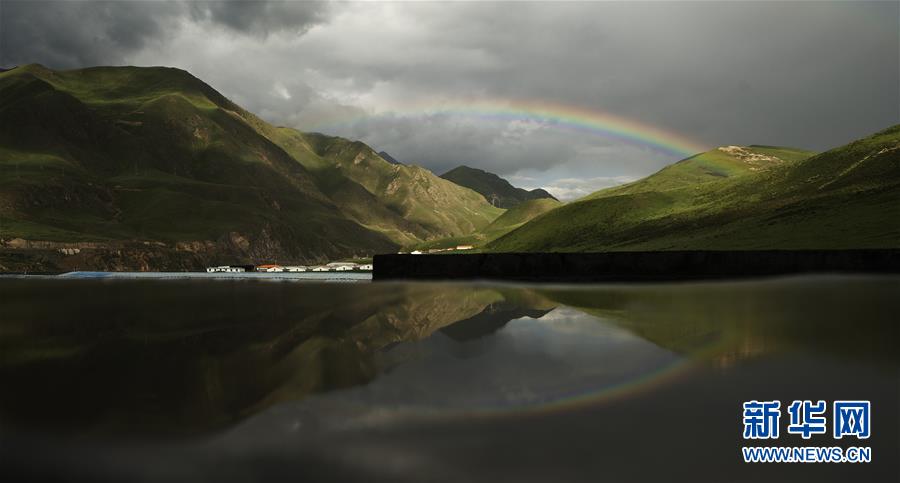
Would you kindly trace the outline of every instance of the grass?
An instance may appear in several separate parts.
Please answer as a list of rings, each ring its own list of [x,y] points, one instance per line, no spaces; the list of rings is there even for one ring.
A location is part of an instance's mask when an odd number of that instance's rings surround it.
[[[316,133],[301,133],[292,129],[280,128],[273,138],[317,177],[320,188],[327,194],[353,219],[361,224],[386,235],[402,246],[439,238],[468,236],[487,226],[505,211],[490,205],[480,194],[440,178],[420,166],[391,164],[363,143]]]
[[[167,96],[176,95],[186,100],[196,107],[204,109],[212,109],[231,103],[207,85],[183,70],[164,67],[97,67],[68,71],[55,71],[36,64],[30,64],[0,74],[0,80],[28,73],[46,82],[58,90],[70,94],[86,104],[98,107],[112,114],[140,107],[146,103]]]
[[[900,247],[900,227],[895,220],[900,219],[900,150],[900,127],[896,126],[871,136],[818,155],[786,148],[750,146],[749,151],[776,156],[782,160],[754,170],[717,150],[686,159],[634,183],[601,191],[552,211],[489,243],[487,248],[492,251],[603,251],[614,250],[880,248]]]
[[[209,241],[239,260],[284,260],[313,262],[395,251],[399,246],[429,248],[471,244],[497,251],[571,251],[708,248],[810,248],[893,247],[900,246],[898,168],[900,125],[822,154],[784,147],[753,145],[738,151],[717,149],[690,157],[634,183],[604,190],[562,207],[550,199],[525,200],[506,210],[491,205],[484,196],[527,193],[486,172],[469,169],[471,190],[414,165],[393,165],[362,142],[272,126],[236,105],[188,72],[167,68],[106,67],[59,72],[29,64],[0,74],[0,238],[58,241]],[[229,241],[236,233],[250,245],[239,249]]]
[[[554,199],[542,198],[526,201],[508,210],[483,229],[475,233],[463,236],[444,238],[414,245],[410,248],[419,250],[452,248],[461,245],[472,245],[476,247],[480,247],[506,234],[533,219],[562,205]]]
[[[664,168],[657,173],[628,184],[599,191],[585,197],[585,199],[593,199],[644,192],[661,192],[686,188],[697,190],[707,183],[718,184],[725,180],[750,176],[776,168],[783,164],[787,165],[806,159],[815,154],[809,151],[789,148],[782,148],[749,146],[745,149],[750,153],[777,157],[779,161],[767,161],[748,163],[719,149],[715,149],[692,156]]]
[[[495,174],[466,166],[460,166],[440,176],[441,178],[449,180],[458,185],[466,187],[477,192],[496,206],[508,209],[530,200],[539,199],[554,199],[550,194],[541,189],[530,191],[512,186],[509,182]]]
[[[20,238],[53,241],[108,241],[211,242],[244,262],[273,259],[312,262],[349,257],[366,257],[427,240],[476,234],[503,213],[477,193],[440,178],[421,167],[390,165],[364,143],[272,126],[233,103],[188,72],[169,68],[103,67],[58,72],[33,64],[0,73],[0,220],[0,239]],[[235,233],[251,246],[238,249],[228,241]]]
[[[236,257],[278,257],[311,262],[394,250],[397,245],[383,235],[351,220],[319,189],[314,175],[262,133],[277,130],[235,105],[200,80],[181,70],[165,68],[96,68],[62,72],[31,65],[0,73],[0,186],[0,238],[63,241],[143,240],[169,242],[207,240],[231,250],[220,242],[236,232],[251,241],[248,253],[236,253]]]

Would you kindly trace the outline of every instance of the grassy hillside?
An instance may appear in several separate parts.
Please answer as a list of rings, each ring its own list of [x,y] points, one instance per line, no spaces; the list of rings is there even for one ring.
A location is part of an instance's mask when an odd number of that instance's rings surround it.
[[[104,67],[61,72],[30,64],[0,74],[0,190],[0,270],[89,268],[122,269],[196,268],[207,263],[246,263],[266,260],[310,262],[370,255],[431,239],[470,235],[487,226],[503,212],[472,191],[435,176],[424,168],[389,163],[363,143],[272,126],[236,105],[188,72],[169,68]],[[52,251],[71,247],[93,250],[60,263],[56,255],[35,265],[17,260],[23,249]]]
[[[271,259],[313,261],[392,250],[396,245],[386,237],[349,219],[317,186],[314,176],[280,147],[261,134],[265,124],[186,72],[167,68],[104,67],[61,72],[30,64],[0,74],[0,240],[19,239],[55,242],[92,242],[111,247],[122,241],[138,241],[156,251],[153,260],[110,262],[112,268],[150,268],[142,265],[195,268],[197,252],[205,253],[202,261],[232,262]],[[174,249],[162,255],[157,253],[162,246]],[[190,249],[177,250],[178,243],[192,245]],[[96,259],[87,265],[105,265]]]
[[[405,164],[401,162],[396,159],[388,153],[384,151],[379,151],[378,154],[381,157],[385,160],[392,164],[402,165]]]
[[[337,165],[336,160],[321,156],[315,151],[316,141],[321,135],[314,134],[310,135],[286,127],[268,128],[264,126],[261,132],[288,153],[311,173],[318,187],[347,217],[368,228],[382,234],[398,244],[404,246],[419,242],[431,235],[425,227],[404,218],[402,214],[387,207],[373,194],[362,185],[345,175]]]
[[[814,156],[803,151],[763,146],[749,146],[741,149],[721,148],[684,160],[640,181],[601,191],[552,211],[490,243],[487,247],[493,251],[583,251],[628,250],[814,248],[871,248],[900,247],[900,158],[900,126],[895,126],[855,142]]]
[[[546,198],[528,200],[508,210],[502,215],[495,220],[480,233],[486,234],[486,238],[492,240],[517,228],[545,213],[562,205],[558,200]]]
[[[546,199],[556,199],[543,189],[535,189],[530,191],[512,186],[508,181],[492,173],[466,166],[460,166],[440,176],[443,178],[478,192],[493,205],[502,208],[511,208],[529,200],[548,198]]]
[[[413,247],[419,249],[449,248],[464,244],[468,244],[479,248],[521,226],[533,219],[560,206],[560,202],[554,199],[537,199],[524,202],[508,210],[490,224],[477,232],[466,236],[452,237],[424,242]]]
[[[393,164],[387,161],[363,143],[315,133],[304,133],[282,127],[274,140],[290,152],[320,180],[320,187],[336,201],[348,215],[362,224],[385,234],[401,244],[426,240],[469,235],[485,227],[504,211],[491,205],[478,193],[438,177],[426,169],[418,166]]]
[[[778,167],[795,163],[813,156],[814,152],[790,148],[751,145],[746,147],[730,146],[718,148],[689,157],[666,167],[654,174],[631,183],[598,191],[583,199],[593,199],[646,192],[660,192],[688,188],[696,190],[708,183],[718,183],[725,179],[733,179],[758,174]]]

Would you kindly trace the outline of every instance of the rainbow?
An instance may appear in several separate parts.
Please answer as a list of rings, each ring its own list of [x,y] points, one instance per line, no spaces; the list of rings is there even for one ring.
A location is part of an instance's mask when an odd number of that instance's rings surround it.
[[[414,104],[397,109],[369,115],[357,116],[317,126],[313,129],[325,132],[363,120],[382,117],[413,117],[443,115],[464,118],[473,118],[491,121],[531,121],[558,128],[576,130],[645,147],[682,158],[706,151],[709,147],[682,135],[609,113],[558,103],[518,100],[477,100],[471,101],[443,103],[437,106],[433,105]]]
[[[547,401],[540,403],[510,405],[500,404],[469,408],[443,414],[442,417],[449,419],[459,418],[464,419],[478,418],[489,419],[501,417],[524,418],[550,413],[575,411],[581,409],[628,399],[641,394],[649,394],[659,389],[682,381],[698,370],[696,361],[685,358],[631,380],[610,386],[582,392],[573,392],[566,394],[557,394]]]
[[[687,357],[672,362],[629,381],[625,381],[605,387],[599,387],[592,390],[585,388],[580,391],[552,395],[546,401],[527,403],[509,403],[505,401],[485,402],[462,408],[455,408],[411,405],[393,408],[402,410],[406,419],[412,414],[425,419],[437,419],[445,421],[463,420],[468,421],[512,418],[523,419],[554,413],[576,411],[591,407],[623,401],[639,395],[652,393],[663,387],[674,385],[685,380],[702,368],[697,362],[696,357]],[[704,353],[712,352],[708,349]]]
[[[504,400],[484,401],[464,407],[449,407],[412,404],[398,409],[405,409],[404,418],[413,414],[426,419],[455,420],[484,420],[502,418],[524,419],[554,413],[575,411],[600,405],[617,403],[642,395],[652,394],[662,388],[674,386],[707,369],[709,361],[726,352],[730,341],[726,338],[718,338],[705,345],[697,348],[689,355],[679,355],[668,361],[631,379],[596,387],[582,387],[547,395],[543,401],[511,402]]]

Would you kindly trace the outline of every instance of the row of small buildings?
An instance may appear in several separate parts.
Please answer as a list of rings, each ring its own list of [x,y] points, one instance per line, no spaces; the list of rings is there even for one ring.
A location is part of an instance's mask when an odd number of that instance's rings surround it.
[[[296,266],[284,266],[276,264],[250,265],[238,265],[207,267],[206,271],[209,273],[228,273],[251,272],[265,272],[269,273],[288,272],[333,272],[356,271],[372,271],[374,266],[370,263],[359,264],[351,262],[333,262],[325,265],[305,266],[300,265]]]
[[[455,247],[443,248],[435,248],[424,250],[415,250],[408,253],[414,255],[439,253],[451,251],[459,251],[470,250],[475,247],[472,245],[459,245]],[[402,251],[397,254],[408,254]]]

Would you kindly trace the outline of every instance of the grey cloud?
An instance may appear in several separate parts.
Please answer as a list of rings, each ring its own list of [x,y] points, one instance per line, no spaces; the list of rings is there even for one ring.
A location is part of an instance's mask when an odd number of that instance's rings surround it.
[[[239,32],[250,33],[264,36],[274,32],[285,31],[296,33],[301,33],[317,23],[324,21],[328,10],[328,3],[308,1],[275,1],[261,2],[257,0],[232,0],[230,1],[202,1],[189,2],[194,19],[207,20],[220,24]]]
[[[764,142],[825,149],[898,121],[897,4],[853,5],[842,3],[671,3],[663,4],[528,4],[499,17],[491,14],[495,6],[467,5],[454,15],[446,11],[432,27],[434,45],[458,42],[464,46],[479,46],[499,63],[480,70],[457,64],[445,68],[427,63],[398,80],[398,92],[410,92],[413,84],[434,90],[483,91],[483,95],[556,101],[606,111],[694,136],[708,144]]]
[[[321,79],[316,88],[328,91],[338,84],[368,95],[373,110],[388,109],[395,103],[438,105],[446,98],[506,98],[557,102],[605,112],[685,135],[707,145],[763,143],[825,150],[900,121],[898,85],[898,4],[882,3],[669,2],[629,4],[617,3],[515,4],[461,4],[369,5],[355,8],[335,28],[309,38],[296,48]],[[437,170],[467,161],[503,173],[517,166],[529,168],[538,163],[566,162],[597,140],[586,134],[569,145],[559,141],[569,152],[535,155],[525,148],[524,160],[516,160],[509,145],[500,151],[495,141],[504,130],[486,124],[479,129],[434,127],[436,120],[410,116],[404,139],[398,118],[379,116],[334,131],[380,144],[397,156],[406,154]],[[599,159],[612,166],[620,162],[616,152]],[[661,167],[639,163],[643,175]],[[354,14],[369,21],[354,23]],[[660,164],[675,160],[655,158]]]
[[[41,63],[58,68],[68,68],[104,64],[119,64],[124,62],[128,53],[141,48],[148,42],[163,38],[167,33],[168,24],[182,13],[181,5],[164,2],[130,2],[120,1],[98,2],[56,1],[26,1],[4,0],[0,4],[0,65],[6,67],[28,63]]]
[[[512,175],[523,170],[543,171],[553,166],[564,164],[576,158],[575,139],[581,138],[580,134],[559,131],[547,126],[535,126],[524,128],[516,122],[484,120],[479,118],[440,113],[410,116],[400,115],[366,116],[346,125],[326,126],[324,130],[348,137],[362,140],[376,147],[387,151],[404,162],[425,166],[440,174],[460,165],[483,167],[501,175]]]
[[[1,0],[0,5],[0,65],[6,67],[28,63],[42,63],[55,68],[66,68],[129,63],[131,55],[152,44],[165,44],[182,26],[182,22],[187,21],[225,27],[228,31],[264,37],[274,32],[304,33],[311,26],[326,20],[329,4],[322,2],[290,1],[267,2],[234,0],[212,1],[189,1],[124,0],[112,1],[44,0]],[[207,39],[197,38],[198,44]]]
[[[562,201],[568,201],[586,196],[598,190],[634,181],[637,178],[630,176],[601,176],[603,177],[581,178],[566,178],[553,180],[543,186],[543,188]]]

